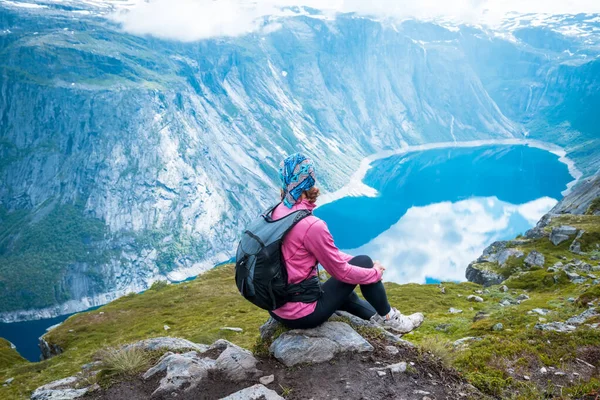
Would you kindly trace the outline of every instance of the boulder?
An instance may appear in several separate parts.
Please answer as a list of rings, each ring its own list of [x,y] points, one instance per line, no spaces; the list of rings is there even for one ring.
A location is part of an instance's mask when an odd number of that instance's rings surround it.
[[[78,378],[74,376],[66,378],[51,382],[36,389],[31,396],[31,400],[68,400],[80,398],[87,394],[88,392],[96,389],[97,385],[81,388],[74,388],[78,382]]]
[[[368,352],[373,351],[373,347],[368,342],[346,323],[340,322],[327,322],[316,328],[303,330],[293,330],[285,332],[276,339],[272,344],[269,351],[280,361],[287,366],[291,366],[303,363],[316,363],[328,361],[333,358],[335,354],[348,351],[355,352]]]
[[[260,374],[260,371],[256,368],[257,360],[250,351],[234,345],[226,348],[220,355],[215,362],[215,367],[225,375],[229,379],[233,381],[242,381],[247,379],[254,378]]]
[[[171,351],[194,350],[201,353],[208,350],[209,346],[202,344],[198,344],[182,338],[172,337],[157,337],[139,341],[125,346],[125,349],[130,348],[140,348],[148,351],[165,350]]]
[[[577,233],[577,228],[570,226],[562,225],[564,226],[556,227],[552,228],[550,235],[550,241],[556,246],[565,241],[570,239],[569,238]]]
[[[500,275],[492,271],[480,268],[476,264],[472,263],[467,267],[465,275],[468,281],[482,285],[487,287],[488,286],[496,285],[502,283],[505,279]]]
[[[503,324],[501,323],[496,323],[492,328],[493,331],[502,331],[504,328]]]
[[[255,385],[241,390],[221,399],[222,400],[284,400],[284,398],[280,396],[274,391],[268,388],[261,384],[257,384]]]
[[[524,264],[529,267],[541,267],[543,266],[545,262],[545,258],[543,254],[542,254],[537,251],[533,250],[527,256],[524,261]]]
[[[531,299],[530,298],[527,294],[521,294],[517,296],[516,300],[520,302],[527,300]]]
[[[160,395],[167,395],[186,386],[186,390],[196,387],[199,383],[207,377],[209,371],[215,369],[215,361],[208,358],[201,358],[196,351],[191,351],[183,354],[175,354],[171,352],[165,353],[159,360],[156,365],[149,369],[143,376],[144,379],[148,379],[159,373],[166,372],[166,374],[160,381],[159,387],[152,393],[153,396]]]

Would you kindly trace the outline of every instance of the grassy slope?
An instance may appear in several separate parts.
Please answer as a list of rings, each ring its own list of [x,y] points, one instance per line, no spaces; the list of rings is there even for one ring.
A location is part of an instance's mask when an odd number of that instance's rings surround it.
[[[25,362],[27,361],[19,355],[17,351],[12,348],[10,342],[0,337],[0,370]],[[0,382],[1,384],[6,378]]]
[[[546,321],[562,321],[584,310],[566,299],[577,297],[586,291],[592,299],[599,295],[597,288],[572,284],[565,280],[543,281],[546,271],[538,270],[512,277],[508,284],[511,290],[504,294],[494,287],[482,295],[484,303],[474,303],[466,300],[467,296],[483,288],[471,283],[445,283],[446,293],[442,294],[437,285],[409,285],[386,284],[391,303],[406,313],[420,311],[425,313],[427,319],[420,329],[405,338],[441,353],[476,386],[490,394],[505,396],[509,393],[521,393],[521,398],[541,398],[542,392],[533,383],[510,376],[505,370],[512,367],[521,374],[527,374],[544,366],[567,367],[577,356],[577,349],[587,345],[599,346],[600,331],[583,327],[571,334],[543,333],[533,328],[540,316],[526,313],[536,307],[552,310]],[[47,335],[47,340],[60,346],[66,351],[61,355],[40,363],[20,363],[0,371],[0,382],[10,377],[16,378],[12,385],[0,388],[0,398],[25,398],[31,390],[41,384],[76,373],[82,364],[89,362],[100,349],[154,336],[170,335],[184,337],[196,342],[209,343],[221,337],[251,349],[257,340],[259,326],[267,317],[267,313],[254,307],[238,294],[233,281],[233,265],[225,265],[206,273],[195,280],[176,285],[158,285],[144,293],[125,297],[97,310],[69,318],[64,324]],[[589,232],[600,231],[600,217],[565,217],[556,222],[585,227]],[[568,254],[569,258],[575,256],[559,246],[555,248],[546,238],[529,245],[545,253],[550,266],[556,255]],[[563,395],[573,394],[578,395],[600,387],[599,379],[594,378],[588,383],[575,381],[563,389]],[[530,299],[518,305],[503,307],[498,304],[500,300],[526,292],[522,287],[528,287]],[[484,338],[458,350],[451,350],[450,342],[466,336],[475,336]],[[242,334],[218,329],[226,325],[244,328]],[[485,311],[490,316],[475,323],[472,319],[478,311]],[[496,322],[503,322],[505,329],[496,333],[490,329]],[[449,307],[463,309],[462,314],[448,314]],[[447,324],[445,331],[435,330],[441,324]],[[163,325],[168,325],[171,329],[166,333]]]

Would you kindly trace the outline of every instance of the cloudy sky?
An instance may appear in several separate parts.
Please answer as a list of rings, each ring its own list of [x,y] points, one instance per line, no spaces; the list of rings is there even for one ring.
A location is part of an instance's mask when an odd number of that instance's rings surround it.
[[[136,34],[148,34],[163,38],[187,41],[192,41],[219,36],[237,36],[264,29],[266,19],[293,13],[289,7],[309,7],[320,9],[326,16],[333,16],[337,13],[354,12],[361,15],[379,18],[400,20],[408,18],[428,19],[433,18],[448,18],[457,21],[481,24],[495,24],[508,12],[561,14],[568,13],[600,13],[600,0],[395,0],[155,0],[141,1],[132,9],[120,11],[111,17],[121,23],[126,31]],[[270,28],[276,27],[273,23]]]

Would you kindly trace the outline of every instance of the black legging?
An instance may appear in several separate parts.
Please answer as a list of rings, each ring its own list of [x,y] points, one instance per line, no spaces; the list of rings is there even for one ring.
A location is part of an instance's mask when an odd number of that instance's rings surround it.
[[[325,282],[322,286],[323,293],[317,302],[315,310],[310,314],[304,317],[298,319],[290,320],[281,318],[271,312],[269,313],[273,318],[281,322],[290,329],[306,329],[313,328],[320,325],[327,320],[338,310],[346,311],[363,319],[368,320],[377,313],[382,316],[388,314],[391,310],[384,287],[381,281],[371,284],[360,284],[361,292],[366,300],[361,300],[354,291],[356,284],[351,284],[342,282],[332,277]],[[352,258],[349,262],[349,264],[365,268],[373,268],[373,262],[370,257],[362,255]]]

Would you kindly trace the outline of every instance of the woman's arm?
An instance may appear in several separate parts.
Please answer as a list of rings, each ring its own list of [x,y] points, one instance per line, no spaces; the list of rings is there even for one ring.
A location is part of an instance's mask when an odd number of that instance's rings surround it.
[[[304,240],[305,247],[316,257],[319,262],[331,276],[343,282],[353,284],[368,284],[378,282],[381,278],[381,274],[378,270],[370,268],[365,268],[354,266],[348,263],[350,256],[340,251],[336,246],[326,224],[321,220],[317,220],[307,231]]]

